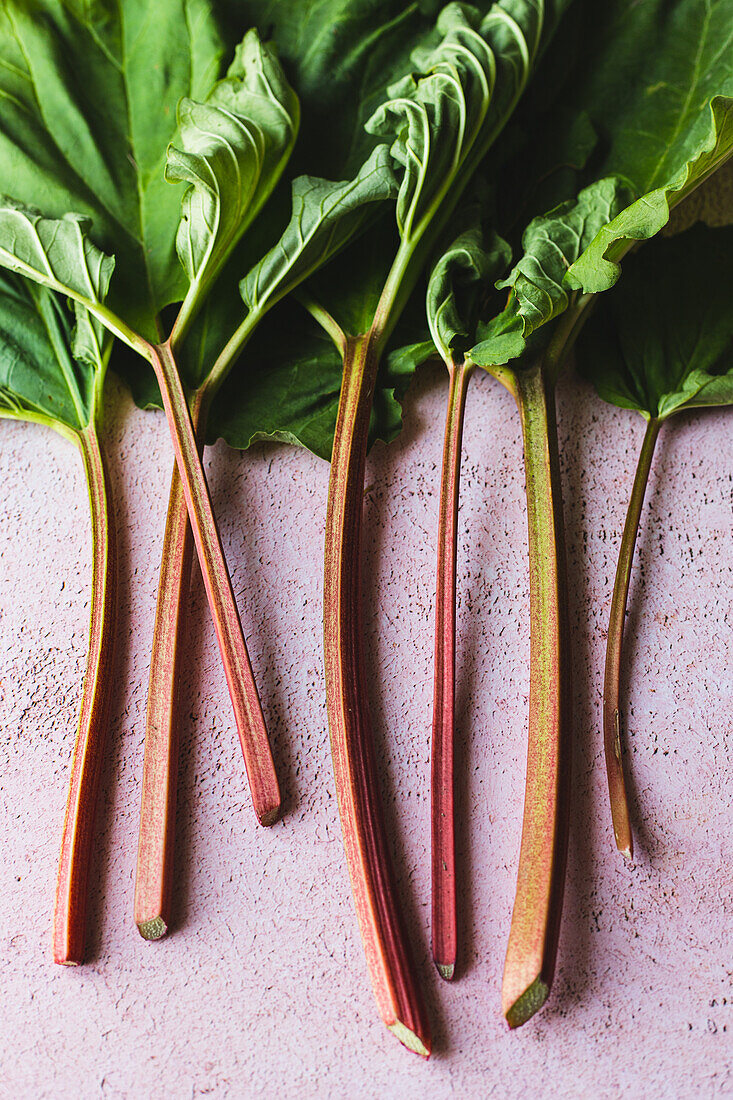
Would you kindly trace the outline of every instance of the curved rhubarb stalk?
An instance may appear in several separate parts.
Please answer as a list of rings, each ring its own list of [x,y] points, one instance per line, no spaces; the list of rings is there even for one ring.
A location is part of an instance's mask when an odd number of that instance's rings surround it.
[[[522,422],[527,496],[530,576],[530,689],[526,793],[517,885],[503,979],[502,1011],[511,1028],[524,1024],[545,1002],[553,979],[562,908],[567,848],[569,808],[569,754],[570,714],[569,651],[567,635],[565,550],[553,386],[547,382],[542,364],[510,372]]]
[[[234,595],[221,544],[189,409],[169,343],[148,347],[148,354],[156,374],[173,440],[177,464],[208,601],[213,616],[246,768],[254,809],[261,824],[270,825],[278,818],[281,804],[280,793],[260,702],[248,655]]]
[[[435,662],[431,770],[432,912],[432,951],[435,964],[442,977],[449,981],[454,976],[457,954],[457,919],[454,792],[456,571],[458,511],[462,437],[466,395],[473,364],[464,360],[449,365],[450,382],[444,441],[439,509],[435,622]]]
[[[348,338],[332,458],[326,521],[324,592],[324,642],[327,702],[334,773],[346,855],[358,920],[375,997],[384,1023],[408,1048],[426,1057],[431,1046],[428,1020],[419,989],[396,896],[394,877],[379,796],[374,743],[368,710],[361,607],[360,566],[362,506],[369,421],[378,363],[377,343],[369,334]]]
[[[611,809],[615,840],[618,850],[630,860],[633,855],[633,842],[621,754],[619,705],[622,643],[631,571],[640,518],[656,442],[661,425],[661,420],[652,417],[648,422],[639,458],[621,543],[611,605],[606,654],[603,709],[604,747]]]
[[[110,492],[94,423],[73,435],[82,456],[89,497],[92,535],[92,568],[89,645],[63,830],[52,926],[53,962],[70,965],[82,963],[85,951],[87,886],[94,823],[111,700],[112,667],[114,658],[116,595],[116,559],[114,529],[110,517]]]

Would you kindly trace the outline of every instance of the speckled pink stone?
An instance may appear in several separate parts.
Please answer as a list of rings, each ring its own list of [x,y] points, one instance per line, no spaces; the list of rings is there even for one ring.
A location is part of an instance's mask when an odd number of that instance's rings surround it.
[[[415,949],[434,1017],[435,1054],[428,1064],[405,1051],[380,1024],[368,986],[343,857],[328,750],[321,650],[321,562],[328,465],[303,451],[267,445],[241,456],[219,445],[207,454],[210,480],[287,800],[285,820],[269,831],[255,824],[208,610],[197,578],[183,714],[174,935],[152,945],[138,937],[132,912],[148,662],[171,450],[163,417],[137,411],[120,387],[110,384],[108,437],[121,549],[118,678],[92,877],[90,963],[83,968],[55,968],[49,956],[49,921],[86,637],[89,572],[88,525],[80,465],[71,446],[40,427],[2,423],[0,557],[0,1094],[1,1098],[334,1098],[641,1097],[733,1096],[733,860],[731,851],[733,668],[733,413],[702,412],[670,424],[662,436],[643,519],[628,622],[626,707],[637,841],[637,863],[627,867],[613,849],[599,728],[604,639],[617,547],[643,424],[639,417],[602,405],[587,387],[564,385],[559,397],[574,643],[576,738],[574,813],[564,922],[554,991],[542,1014],[513,1034],[499,1015],[499,992],[520,835],[528,680],[526,533],[518,418],[509,397],[486,377],[472,383],[467,412],[459,553],[459,789],[463,927],[461,973],[453,986],[440,982],[429,959],[429,761],[434,553],[445,379],[435,367],[422,373],[410,397],[405,434],[393,446],[375,448],[367,468],[365,599],[372,704],[388,821]]]

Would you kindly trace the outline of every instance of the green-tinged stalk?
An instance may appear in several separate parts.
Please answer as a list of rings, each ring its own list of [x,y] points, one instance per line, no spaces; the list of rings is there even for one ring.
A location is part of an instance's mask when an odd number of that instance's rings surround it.
[[[87,885],[100,778],[109,722],[115,637],[116,598],[116,555],[114,529],[111,515],[109,486],[96,429],[93,423],[85,429],[69,434],[78,445],[83,462],[89,498],[92,536],[92,569],[89,646],[82,694],[78,729],[72,762],[72,771],[64,822],[52,927],[53,960],[57,963],[71,965],[83,962],[85,952]]]
[[[527,502],[530,579],[530,684],[527,771],[523,825],[516,893],[503,978],[502,1011],[511,1028],[523,1024],[544,1004],[552,985],[562,909],[569,819],[571,707],[564,534],[553,385],[547,379],[542,361],[524,370],[513,371],[514,391],[522,420]]]
[[[370,977],[380,1014],[388,1028],[410,1049],[426,1057],[431,1047],[429,1023],[415,974],[399,904],[379,794],[374,740],[368,711],[361,602],[361,531],[365,462],[369,423],[381,342],[375,326],[368,334],[348,338],[332,459],[326,522],[324,589],[324,644],[327,698],[333,765],[348,868]]]
[[[442,978],[453,979],[457,958],[457,926],[454,780],[456,612],[456,561],[461,452],[466,394],[473,366],[468,360],[449,363],[450,382],[443,453],[439,508],[435,618],[434,702],[431,759],[432,911],[432,951],[435,964]]]
[[[623,634],[632,564],[639,524],[655,447],[662,421],[652,416],[648,422],[639,458],[621,542],[611,605],[606,654],[603,709],[604,747],[611,809],[615,840],[618,850],[630,860],[633,855],[633,842],[622,761],[620,727],[620,687]]]

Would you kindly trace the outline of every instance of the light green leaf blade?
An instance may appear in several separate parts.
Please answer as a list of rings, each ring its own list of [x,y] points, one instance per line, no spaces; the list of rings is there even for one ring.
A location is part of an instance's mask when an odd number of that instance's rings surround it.
[[[475,338],[476,317],[482,296],[500,272],[506,269],[511,257],[509,245],[497,233],[485,233],[480,222],[480,210],[475,207],[467,211],[466,218],[469,224],[445,249],[439,257],[430,275],[426,297],[426,309],[429,328],[435,346],[446,363],[457,355],[462,356]]]
[[[394,198],[397,190],[387,146],[381,145],[376,147],[353,180],[342,182],[333,182],[309,176],[300,177],[293,182],[291,219],[280,240],[240,282],[240,293],[249,311],[263,313],[341,249],[378,210],[379,205]]]
[[[473,362],[486,367],[501,365],[522,354],[531,335],[563,312],[569,303],[567,275],[571,265],[596,236],[600,228],[612,219],[628,202],[629,190],[622,180],[610,178],[601,180],[582,190],[576,199],[562,204],[547,214],[533,219],[523,234],[523,255],[506,279],[496,284],[498,288],[511,288],[511,294],[505,310],[486,325],[479,325],[477,344],[468,352]]]
[[[184,97],[179,107],[180,146],[169,146],[165,179],[190,184],[183,196],[181,221],[176,238],[177,251],[190,283],[188,300],[206,292],[238,241],[260,211],[278,181],[293,148],[299,124],[299,100],[288,83],[273,51],[261,43],[257,30],[250,31],[239,46],[225,79],[217,83],[204,103]]]
[[[733,403],[733,311],[730,306],[730,294],[733,283],[733,228],[695,227],[675,237],[660,239],[624,262],[624,278],[602,299],[581,336],[576,355],[578,370],[594,384],[604,401],[636,410],[646,417],[665,418],[682,409],[698,405]]]
[[[391,152],[401,177],[396,216],[402,241],[418,240],[445,197],[448,189],[469,156],[479,160],[507,119],[526,84],[539,49],[543,26],[544,4],[500,0],[483,18],[478,9],[452,2],[439,14],[433,43],[416,49],[411,59],[416,70],[388,89],[389,99],[379,107],[365,125],[368,131],[382,137],[392,137]]]
[[[645,193],[599,231],[598,235],[572,266],[567,279],[569,287],[592,293],[604,292],[614,285],[620,274],[620,259],[633,242],[648,240],[659,232],[669,220],[670,210],[733,154],[733,98],[716,96],[705,111],[709,119],[709,125],[689,160],[663,185]],[[731,52],[731,68],[733,71],[733,46]]]
[[[59,219],[47,218],[37,211],[23,206],[8,197],[0,196],[0,265],[91,308],[101,305],[105,301],[116,259],[100,251],[89,238],[90,223],[88,218],[75,214],[68,214]],[[89,333],[80,339],[80,347],[89,346]]]

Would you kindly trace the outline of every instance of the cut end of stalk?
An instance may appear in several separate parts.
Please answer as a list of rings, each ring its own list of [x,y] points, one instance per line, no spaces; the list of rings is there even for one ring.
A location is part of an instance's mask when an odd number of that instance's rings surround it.
[[[81,965],[81,960],[74,959],[63,957],[54,956],[54,963],[58,965],[70,967],[75,967]]]
[[[612,813],[614,838],[617,849],[628,861],[633,861],[633,840],[627,807],[625,802],[620,806],[612,801]]]
[[[538,976],[527,989],[508,1007],[504,1007],[504,1015],[510,1028],[514,1029],[526,1023],[544,1004],[549,994],[549,985]]]
[[[455,964],[443,964],[436,961],[435,965],[440,975],[444,980],[449,981],[453,980],[455,971]]]
[[[139,933],[145,940],[157,940],[163,937],[169,929],[162,917],[158,916],[151,919],[136,922]]]
[[[429,1039],[425,1042],[414,1032],[405,1025],[399,1021],[387,1025],[389,1030],[398,1038],[400,1042],[410,1050],[425,1058],[429,1058],[431,1050]]]
[[[282,807],[280,801],[277,804],[261,812],[256,810],[257,817],[260,825],[267,827],[272,826],[280,819]]]

